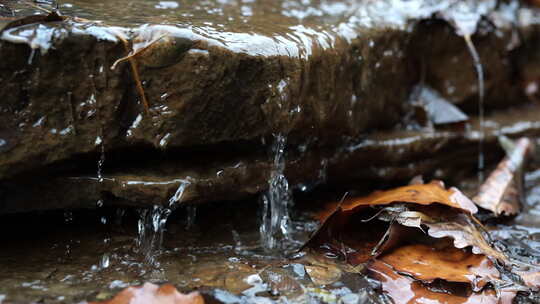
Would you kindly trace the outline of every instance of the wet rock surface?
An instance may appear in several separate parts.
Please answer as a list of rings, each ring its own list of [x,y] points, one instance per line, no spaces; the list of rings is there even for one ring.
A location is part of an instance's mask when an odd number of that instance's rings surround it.
[[[99,200],[104,200],[109,204],[139,206],[168,205],[181,185],[185,185],[185,190],[176,203],[199,203],[216,201],[245,199],[268,189],[268,178],[276,167],[265,151],[246,153],[237,147],[216,157],[213,151],[180,152],[176,155],[147,152],[138,154],[129,150],[107,156],[105,163],[116,164],[102,167],[103,173],[101,177],[95,173],[95,167],[86,168],[86,173],[79,173],[84,166],[70,162],[63,165],[68,173],[58,172],[56,177],[36,174],[32,179],[25,176],[3,181],[3,203],[0,207],[2,213],[65,208],[94,208]],[[478,120],[470,120],[470,130],[457,129],[437,130],[431,129],[400,131],[375,132],[345,146],[334,148],[324,148],[308,146],[288,151],[285,158],[285,174],[293,187],[306,191],[320,184],[349,185],[382,182],[405,181],[417,175],[458,182],[461,177],[475,171],[480,137]],[[496,137],[503,134],[512,137],[527,136],[535,138],[540,137],[540,107],[536,105],[525,105],[521,107],[487,116],[484,142],[485,156],[489,163],[497,162],[503,154]]]
[[[128,285],[171,282],[180,292],[200,291],[208,303],[388,303],[379,283],[367,278],[369,265],[346,264],[339,254],[348,254],[342,242],[337,254],[321,254],[306,241],[321,230],[317,211],[330,202],[404,184],[420,173],[426,180],[441,179],[472,197],[477,192],[479,159],[486,174],[505,154],[497,142],[501,135],[528,138],[540,145],[539,62],[538,51],[540,12],[517,1],[373,1],[369,0],[273,1],[78,1],[59,4],[60,14],[47,11],[55,8],[55,1],[7,1],[0,4],[0,56],[9,60],[0,60],[0,231],[0,302],[70,303],[106,300]],[[522,212],[514,218],[492,218],[481,212],[489,250],[533,267],[523,268],[516,303],[537,303],[538,254],[539,154],[536,150],[525,173]],[[360,221],[382,235],[383,231],[359,216]],[[501,280],[487,287],[499,292]],[[520,164],[513,173],[518,181],[522,169]],[[501,276],[517,275],[501,268]],[[363,241],[366,230],[355,236]]]
[[[213,1],[163,9],[159,3],[130,2],[121,10],[112,9],[112,2],[74,2],[59,8],[69,17],[63,21],[45,21],[4,28],[0,45],[2,56],[0,81],[0,173],[4,202],[0,210],[13,211],[27,208],[11,200],[12,185],[33,176],[47,177],[48,182],[59,185],[82,185],[84,196],[92,199],[102,191],[134,204],[138,201],[162,202],[177,186],[175,179],[193,178],[198,181],[185,200],[198,201],[238,198],[261,191],[266,186],[265,177],[271,166],[264,153],[273,134],[286,134],[289,148],[309,149],[306,155],[290,158],[287,172],[298,183],[316,178],[329,158],[331,175],[340,175],[352,163],[364,167],[369,163],[384,162],[377,152],[358,156],[335,152],[351,145],[370,146],[372,133],[392,134],[392,130],[411,123],[409,97],[414,85],[421,82],[432,86],[445,98],[471,114],[476,112],[478,87],[471,57],[463,40],[449,24],[432,16],[449,19],[443,12],[453,10],[449,4],[438,10],[427,2],[413,15],[406,8],[380,15],[386,6],[370,2],[324,1],[308,7],[300,2],[291,1],[236,3]],[[473,39],[485,69],[486,109],[507,108],[529,100],[525,93],[533,96],[537,72],[534,52],[538,36],[534,9],[507,4],[499,7],[470,6],[474,17],[485,16]],[[105,170],[103,183],[88,173],[102,152],[117,155],[114,165],[130,169]],[[125,56],[130,48],[143,51],[135,58],[149,108],[146,112],[130,63],[126,61],[111,69],[116,60]],[[80,207],[87,204],[64,202],[53,195],[41,208]],[[403,164],[408,159],[406,148],[389,153],[383,143],[379,151]],[[20,17],[36,11],[23,3],[11,3],[11,14]],[[196,159],[200,150],[206,153],[203,161],[156,161],[181,152],[185,159]],[[394,165],[381,163],[379,172],[351,174],[372,177],[389,175],[381,172]],[[407,173],[431,173],[434,166],[424,165]],[[122,154],[149,153],[147,157],[123,158]],[[455,133],[449,136],[467,142],[466,133]],[[227,150],[237,151],[238,157],[223,156]],[[524,91],[523,82],[528,80],[529,91]],[[396,132],[391,138],[401,138],[401,132]],[[239,182],[246,187],[230,187]],[[84,21],[73,16],[99,21]],[[41,188],[39,181],[32,187]],[[126,49],[124,39],[131,45]]]

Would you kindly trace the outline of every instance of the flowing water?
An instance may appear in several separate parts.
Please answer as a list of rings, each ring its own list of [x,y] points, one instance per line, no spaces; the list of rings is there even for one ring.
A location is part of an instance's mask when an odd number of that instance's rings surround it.
[[[464,39],[472,58],[477,77],[478,84],[478,107],[479,129],[478,152],[478,176],[479,182],[483,182],[484,178],[485,162],[484,150],[485,132],[485,121],[484,96],[485,98],[484,76],[483,67],[480,58],[476,49],[471,39],[471,35],[464,35]]]
[[[255,200],[210,204],[198,207],[197,224],[190,229],[186,229],[190,211],[183,207],[169,213],[158,208],[144,211],[143,238],[155,246],[161,242],[160,254],[152,254],[153,263],[148,263],[146,255],[133,241],[142,237],[136,229],[139,215],[135,212],[105,207],[92,211],[73,212],[70,221],[65,222],[63,214],[53,212],[3,217],[0,226],[3,231],[10,230],[14,233],[0,235],[1,248],[0,256],[0,295],[13,302],[74,303],[84,300],[105,299],[129,285],[147,282],[171,282],[183,291],[199,289],[209,298],[219,299],[226,303],[262,303],[260,301],[298,303],[317,302],[334,303],[383,303],[372,285],[360,274],[344,273],[334,284],[322,285],[313,282],[305,267],[315,262],[307,256],[302,259],[293,259],[257,253],[260,243],[258,230],[259,220],[256,215],[259,211]],[[493,238],[504,243],[512,255],[536,260],[540,253],[540,225],[538,218],[540,207],[540,162],[529,167],[525,176],[527,193],[524,212],[511,222],[499,223],[491,233]],[[311,207],[319,201],[300,196],[295,213],[304,214],[302,218],[294,218],[294,233],[306,237],[317,227],[309,218],[307,209],[300,208],[305,204]],[[470,183],[459,185],[465,189],[478,187],[472,175]],[[104,215],[111,219],[103,225],[98,219]],[[535,303],[525,297],[519,303]],[[331,197],[343,196],[341,190]]]
[[[167,221],[173,210],[177,208],[177,203],[182,197],[186,189],[191,183],[187,180],[182,180],[173,196],[169,200],[169,201],[165,206],[155,205],[150,209],[143,209],[139,210],[139,218],[137,223],[138,231],[138,236],[137,241],[138,251],[145,257],[145,261],[152,265],[157,263],[155,258],[160,254],[163,242],[163,237],[166,227]],[[193,226],[194,216],[193,211],[190,211],[187,216],[187,226]],[[188,208],[189,210],[194,210],[189,207]]]
[[[273,165],[268,183],[268,189],[262,196],[262,216],[260,229],[261,243],[262,247],[268,251],[283,250],[290,238],[291,221],[289,214],[289,209],[292,203],[291,191],[288,181],[284,174],[285,168],[285,152],[287,137],[282,134],[274,134],[274,141],[271,146],[271,150],[273,158]]]

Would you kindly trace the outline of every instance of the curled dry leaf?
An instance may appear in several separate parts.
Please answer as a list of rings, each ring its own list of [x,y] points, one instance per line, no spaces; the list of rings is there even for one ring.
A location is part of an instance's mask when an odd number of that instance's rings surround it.
[[[136,287],[129,287],[123,290],[110,300],[101,302],[92,302],[89,304],[204,304],[204,298],[197,292],[192,292],[188,294],[181,294],[172,284],[165,284],[160,286],[150,283],[145,283],[144,285]]]
[[[507,264],[508,260],[504,254],[491,246],[477,226],[470,220],[471,216],[453,211],[443,207],[438,208],[434,206],[427,207],[421,206],[420,207],[412,206],[395,205],[386,208],[380,212],[379,219],[388,221],[393,220],[405,226],[418,228],[424,231],[422,225],[428,228],[427,234],[434,238],[441,238],[448,237],[453,239],[455,248],[465,248],[471,246],[474,254],[484,254]]]
[[[442,238],[449,237],[454,240],[454,246],[457,248],[463,248],[471,246],[474,254],[484,254],[501,262],[508,263],[508,258],[501,252],[492,247],[484,237],[479,229],[471,222],[467,216],[463,214],[460,214],[451,221],[446,221],[426,223],[425,224],[428,228],[428,235],[435,238]]]
[[[412,230],[415,234],[417,229],[408,228],[393,222],[387,222],[375,218],[371,220],[365,221],[366,218],[372,218],[374,210],[369,209],[365,212],[352,214],[337,212],[328,219],[314,235],[302,248],[309,247],[315,249],[324,255],[331,258],[343,260],[352,265],[357,265],[366,262],[382,253],[398,245],[403,239],[407,239]]]
[[[395,205],[389,206],[381,210],[378,214],[378,219],[385,221],[395,221],[401,225],[414,228],[418,228],[424,231],[421,225],[422,223],[431,222],[436,222],[437,218],[433,218],[424,213],[419,211],[413,210],[402,204]]]
[[[475,204],[456,188],[452,187],[448,189],[444,189],[444,184],[440,181],[432,181],[431,183],[425,184],[417,184],[400,187],[394,189],[383,191],[377,191],[367,196],[358,198],[348,199],[341,204],[341,210],[348,211],[361,207],[370,206],[385,205],[398,202],[403,202],[424,205],[430,205],[436,203],[445,205],[465,211],[472,214],[476,213],[478,209]]]
[[[390,266],[384,262],[375,260],[368,265],[371,276],[381,282],[383,291],[392,299],[395,304],[408,304],[425,303],[436,304],[440,303],[451,304],[474,304],[478,303],[487,304],[510,304],[515,296],[515,292],[505,291],[501,291],[499,295],[493,290],[485,290],[479,293],[474,292],[457,295],[449,292],[440,288],[429,288],[431,285],[426,285],[407,276],[401,275]],[[467,289],[465,286],[458,285],[458,289],[462,291]]]
[[[491,261],[486,256],[474,254],[467,250],[459,249],[450,246],[445,242],[439,242],[433,245],[417,244],[402,246],[377,258],[390,265],[396,270],[409,275],[419,280],[430,283],[437,279],[441,279],[450,282],[470,283],[474,291],[481,290],[487,283],[501,278],[499,272]]]
[[[509,139],[505,137],[500,138],[501,144],[507,149],[507,155],[498,165],[495,169],[481,186],[478,193],[473,199],[476,204],[483,208],[491,211],[497,216],[504,214],[509,215],[514,215],[518,213],[520,208],[521,192],[522,192],[520,170],[522,168],[528,153],[531,150],[532,144],[530,140],[526,138],[521,138],[514,143]]]
[[[540,289],[540,269],[532,269],[534,270],[522,271],[515,271],[515,273],[519,275],[523,281],[524,284],[528,287],[533,288],[537,290]]]

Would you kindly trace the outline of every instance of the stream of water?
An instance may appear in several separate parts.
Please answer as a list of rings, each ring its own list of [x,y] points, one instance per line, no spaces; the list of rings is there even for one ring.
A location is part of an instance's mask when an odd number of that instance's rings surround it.
[[[262,196],[262,216],[260,229],[261,243],[262,247],[267,251],[272,251],[285,249],[285,244],[290,238],[290,234],[291,222],[289,214],[289,208],[292,203],[291,191],[287,179],[284,174],[285,166],[285,151],[287,139],[285,135],[281,134],[274,134],[274,141],[270,147],[273,155],[273,165],[268,183],[268,189]]]
[[[155,205],[150,209],[143,209],[139,210],[139,217],[137,225],[138,229],[138,233],[137,244],[139,252],[145,257],[146,262],[152,265],[156,264],[156,256],[160,254],[162,248],[164,231],[166,227],[167,221],[172,212],[177,208],[177,204],[181,199],[186,189],[191,183],[187,180],[181,180],[176,191],[165,206]],[[194,217],[193,211],[188,213],[188,225],[193,225]],[[195,207],[187,207],[194,211]]]
[[[478,176],[479,182],[484,182],[485,159],[484,152],[485,130],[485,111],[484,100],[485,96],[484,73],[483,68],[480,57],[471,39],[471,35],[464,35],[464,39],[472,59],[477,77],[478,84],[478,108],[479,128],[478,151]]]

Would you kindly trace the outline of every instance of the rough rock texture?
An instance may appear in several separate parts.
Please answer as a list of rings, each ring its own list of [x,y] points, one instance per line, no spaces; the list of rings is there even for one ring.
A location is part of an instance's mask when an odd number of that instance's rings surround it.
[[[93,208],[100,199],[109,204],[136,206],[167,205],[182,184],[186,189],[176,203],[200,203],[212,201],[243,199],[267,189],[269,176],[275,168],[271,159],[259,153],[243,154],[234,154],[216,159],[206,152],[190,158],[167,158],[152,154],[155,159],[139,163],[137,167],[115,168],[101,180],[94,175],[71,175],[52,178],[37,176],[4,182],[0,213],[7,213],[54,208]],[[478,152],[478,121],[472,121],[472,130],[467,131],[453,130],[392,131],[373,134],[354,144],[341,148],[309,148],[305,150],[292,150],[287,153],[285,174],[293,185],[310,188],[320,183],[339,184],[345,187],[375,181],[405,181],[418,174],[423,174],[427,177],[455,182],[475,169]],[[484,139],[485,156],[489,162],[499,161],[503,154],[497,143],[497,136],[502,134],[513,137],[524,136],[540,138],[540,105],[529,105],[492,115],[486,119],[486,135]]]
[[[143,16],[134,23],[104,13],[108,8],[94,9],[76,1],[69,14],[94,19],[104,19],[110,26],[72,18],[61,21],[33,23],[2,29],[0,44],[0,65],[0,193],[0,212],[67,207],[87,207],[104,193],[129,204],[158,204],[166,202],[178,186],[178,179],[194,179],[182,201],[206,201],[238,198],[264,190],[272,165],[265,152],[272,141],[272,134],[286,134],[289,150],[308,149],[305,153],[289,152],[287,174],[294,183],[318,179],[321,163],[326,164],[330,176],[392,178],[385,170],[411,161],[408,173],[433,173],[444,158],[457,152],[449,148],[444,155],[435,154],[432,145],[422,144],[417,156],[410,158],[406,150],[394,153],[369,135],[376,130],[387,130],[391,138],[402,137],[391,128],[409,125],[411,109],[408,99],[414,85],[424,81],[471,115],[476,112],[478,88],[471,57],[463,40],[447,22],[422,16],[402,26],[384,24],[367,26],[358,15],[364,7],[357,7],[352,11],[330,10],[320,3],[321,14],[299,18],[288,5],[302,6],[300,2],[278,1],[271,5],[259,0],[247,6],[253,12],[250,17],[237,4],[221,7],[221,15],[175,21],[176,26],[138,24],[155,21]],[[473,38],[485,70],[487,109],[504,108],[527,101],[522,83],[540,75],[532,54],[540,36],[536,24],[518,19],[515,27],[484,24]],[[135,57],[149,107],[145,112],[129,62],[121,62],[114,70],[110,69],[114,62],[128,53],[120,40],[125,37],[135,51],[149,47]],[[418,136],[440,140],[435,147],[452,147],[454,141],[466,143],[474,142],[463,133],[442,135],[420,132]],[[102,183],[96,176],[96,161],[102,148],[106,156]],[[350,153],[337,152],[352,144],[363,147]],[[422,162],[419,157],[427,154],[434,159]],[[163,15],[162,23],[172,23],[171,17]],[[30,182],[32,190],[20,192]],[[370,168],[351,173],[352,168]],[[205,26],[205,18],[214,22]],[[332,1],[339,5],[348,1]]]

